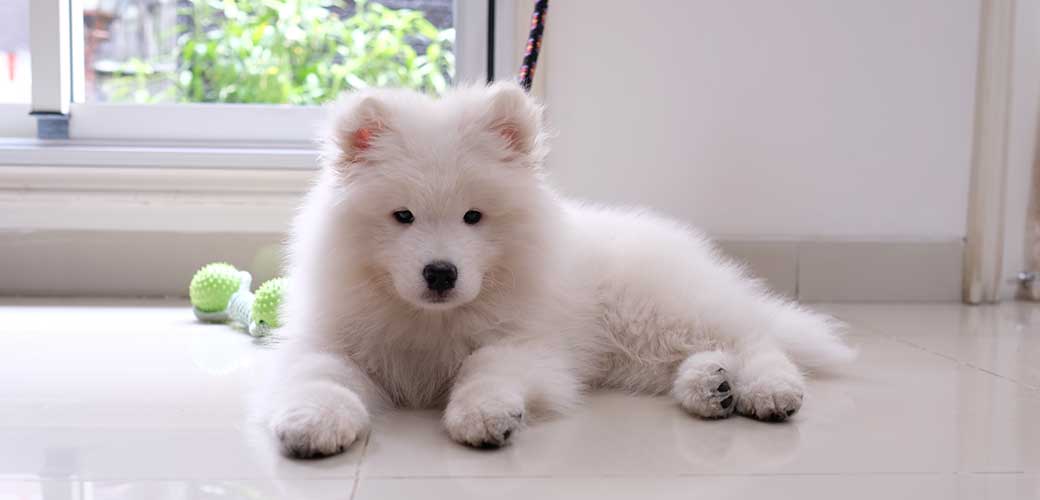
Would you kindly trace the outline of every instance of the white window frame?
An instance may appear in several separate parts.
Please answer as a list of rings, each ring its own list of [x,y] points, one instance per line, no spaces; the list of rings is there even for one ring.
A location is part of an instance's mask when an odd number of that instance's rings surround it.
[[[68,117],[68,136],[65,143],[168,148],[170,143],[182,143],[194,148],[209,147],[249,149],[277,147],[291,149],[314,150],[313,141],[325,116],[321,107],[314,106],[227,104],[112,104],[83,102],[83,12],[81,0],[31,0],[30,22],[33,86],[31,109],[37,116]],[[455,45],[457,82],[483,82],[487,74],[488,0],[454,0],[454,14],[457,37]],[[495,24],[503,29],[496,30],[495,55],[511,52],[514,44],[512,28],[516,0],[494,0],[498,4]],[[33,121],[23,116],[24,105],[0,106],[0,137],[24,137]],[[18,151],[46,146],[37,140],[14,142],[6,139],[0,146],[0,164],[10,164],[12,155],[25,159]],[[495,66],[500,77],[516,70],[505,66],[512,60],[501,56]],[[62,155],[53,158],[47,150],[41,150],[32,160],[40,164],[50,164]]]
[[[70,0],[44,0],[30,2],[30,56],[32,60],[31,100],[33,113],[67,114],[72,98],[72,51],[71,47],[73,12],[79,12],[78,20],[82,23],[82,7],[74,8]]]

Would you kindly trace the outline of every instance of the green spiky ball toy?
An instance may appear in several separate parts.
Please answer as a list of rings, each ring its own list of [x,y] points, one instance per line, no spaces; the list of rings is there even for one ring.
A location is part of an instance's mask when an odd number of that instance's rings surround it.
[[[233,266],[225,262],[210,263],[196,272],[191,281],[189,289],[190,301],[196,309],[205,313],[215,313],[226,309],[233,294],[239,290],[242,277],[240,272]]]
[[[267,281],[260,286],[255,293],[255,299],[252,310],[252,317],[255,322],[261,325],[266,325],[270,328],[277,328],[280,326],[279,315],[279,308],[284,296],[286,282],[285,278],[276,278]]]
[[[239,270],[226,262],[208,264],[194,274],[189,287],[189,295],[195,316],[202,321],[213,322],[224,322],[232,320],[245,326],[250,334],[257,337],[264,337],[280,325],[278,313],[284,293],[284,279],[276,278],[261,285],[255,296],[250,290],[252,277],[248,272]]]

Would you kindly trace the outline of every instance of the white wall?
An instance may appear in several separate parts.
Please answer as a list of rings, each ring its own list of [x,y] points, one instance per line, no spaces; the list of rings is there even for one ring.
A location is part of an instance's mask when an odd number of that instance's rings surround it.
[[[656,0],[643,2],[567,0],[552,2],[542,64],[550,120],[559,132],[549,164],[557,183],[568,193],[593,200],[649,205],[683,218],[717,235],[886,239],[958,239],[965,234],[978,29],[979,0]]]

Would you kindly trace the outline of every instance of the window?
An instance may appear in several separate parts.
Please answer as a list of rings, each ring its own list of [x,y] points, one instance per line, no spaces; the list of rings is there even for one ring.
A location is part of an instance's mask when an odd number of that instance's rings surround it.
[[[488,16],[490,0],[15,0],[6,0],[0,9],[20,10],[31,26],[31,50],[24,50],[26,62],[31,51],[39,84],[31,89],[26,73],[22,101],[31,100],[34,112],[59,119],[67,116],[67,137],[73,141],[103,141],[124,144],[184,143],[241,147],[293,147],[309,149],[322,115],[318,106],[349,90],[372,86],[400,86],[438,93],[457,81],[483,81],[487,76]],[[0,10],[0,22],[25,26]],[[502,12],[495,12],[495,22],[502,22]]]
[[[137,103],[164,103],[177,102],[318,105],[337,97],[341,92],[374,85],[407,87],[434,93],[444,92],[454,76],[454,31],[451,0],[399,0],[334,2],[326,0],[233,1],[213,0],[93,0],[84,2],[85,101],[92,102]]]
[[[29,103],[31,94],[30,90],[31,82],[28,19],[29,0],[7,0],[0,4],[0,103]]]
[[[28,104],[31,99],[31,66],[29,44],[29,0],[6,0],[0,3],[0,136],[28,136],[32,134],[32,121],[25,116],[28,111]]]

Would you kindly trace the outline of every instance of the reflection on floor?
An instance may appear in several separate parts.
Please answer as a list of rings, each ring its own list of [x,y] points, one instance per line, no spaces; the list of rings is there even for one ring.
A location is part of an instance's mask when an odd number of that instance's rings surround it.
[[[687,417],[668,399],[599,394],[575,415],[525,430],[510,447],[494,452],[473,451],[449,442],[434,411],[400,411],[382,417],[367,440],[340,457],[319,461],[292,461],[279,457],[265,435],[247,423],[244,396],[266,353],[247,336],[222,325],[197,325],[183,303],[146,301],[72,301],[5,299],[0,300],[0,499],[168,499],[225,498],[276,499],[513,498],[620,499],[643,498],[896,499],[1040,499],[1040,306],[1017,304],[974,308],[953,304],[817,305],[852,324],[852,340],[861,350],[860,360],[842,377],[813,380],[804,408],[789,424],[764,424],[741,418],[706,422]]]

